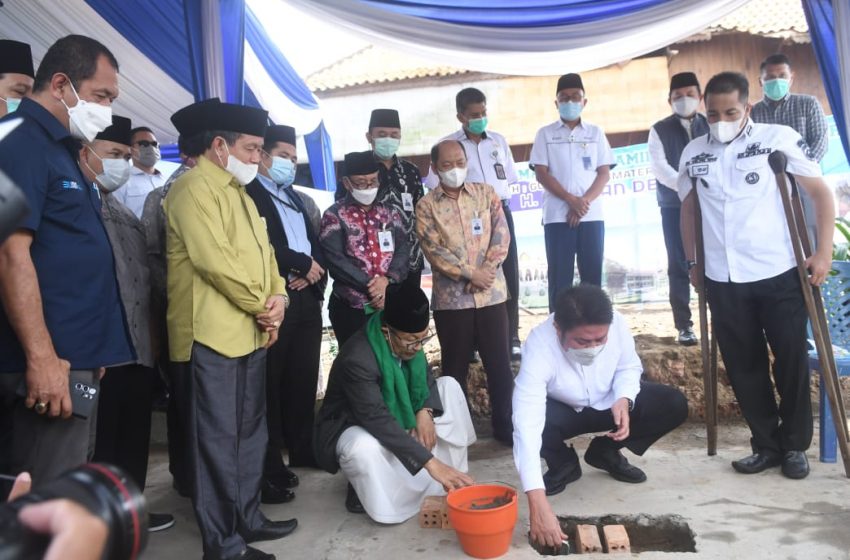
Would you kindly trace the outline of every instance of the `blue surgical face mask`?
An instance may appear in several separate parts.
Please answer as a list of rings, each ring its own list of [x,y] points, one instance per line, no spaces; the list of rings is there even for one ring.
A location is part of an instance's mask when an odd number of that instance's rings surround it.
[[[582,102],[567,101],[565,102],[559,102],[559,113],[562,119],[566,121],[576,121],[580,116],[584,106]]]
[[[283,187],[288,187],[293,183],[296,173],[296,168],[294,163],[289,159],[276,156],[272,157],[272,165],[268,169],[269,175],[276,184]]]
[[[7,113],[11,113],[16,111],[21,103],[22,99],[18,98],[10,97],[4,98],[0,97],[0,100],[2,100],[6,103],[7,109]]]
[[[790,79],[778,79],[767,80],[763,84],[763,88],[765,96],[774,101],[778,101],[784,98],[788,93],[790,89]]]
[[[380,137],[374,139],[374,152],[382,161],[390,160],[396,153],[400,145],[400,139],[388,137]]]

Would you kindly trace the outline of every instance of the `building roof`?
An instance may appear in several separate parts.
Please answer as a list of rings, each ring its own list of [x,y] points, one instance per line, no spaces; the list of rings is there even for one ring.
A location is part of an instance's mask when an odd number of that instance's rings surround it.
[[[429,60],[412,56],[407,53],[376,45],[370,45],[308,76],[305,83],[316,93],[353,87],[424,78],[441,77],[471,73],[468,69],[435,64]],[[743,33],[789,39],[798,43],[809,42],[808,26],[800,0],[752,0],[700,33],[683,40],[682,42],[708,41],[712,35],[726,33]]]

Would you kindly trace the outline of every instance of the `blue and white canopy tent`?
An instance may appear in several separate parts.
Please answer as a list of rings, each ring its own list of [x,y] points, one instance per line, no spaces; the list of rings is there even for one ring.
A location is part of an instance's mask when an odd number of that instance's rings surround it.
[[[336,182],[329,139],[321,119],[320,105],[243,0],[150,0],[146,2],[123,2],[116,0],[4,0],[0,13],[0,37],[30,42],[37,63],[53,40],[72,32],[96,37],[114,50],[121,64],[122,93],[115,110],[153,128],[167,142],[176,137],[168,118],[174,110],[196,99],[218,96],[225,100],[263,106],[274,121],[294,125],[304,136],[315,187],[332,190]],[[442,62],[479,71],[519,75],[546,75],[597,68],[648,53],[702,30],[740,6],[748,0],[450,0],[286,0],[290,3],[376,42],[424,55]],[[848,120],[850,116],[850,3],[845,0],[803,0],[819,64],[844,147],[848,155]],[[323,37],[314,44],[298,48],[321,48]]]

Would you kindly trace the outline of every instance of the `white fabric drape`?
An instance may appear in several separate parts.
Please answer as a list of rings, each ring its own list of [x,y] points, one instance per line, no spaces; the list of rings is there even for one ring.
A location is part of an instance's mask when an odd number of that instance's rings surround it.
[[[193,102],[193,96],[153,63],[101,17],[83,0],[27,0],[23,1],[6,2],[0,10],[0,37],[30,43],[36,68],[50,45],[63,36],[74,33],[86,35],[99,40],[111,50],[118,60],[120,68],[119,80],[120,94],[113,107],[114,113],[131,118],[135,126],[148,126],[153,129],[162,143],[176,142],[176,132],[169,119],[175,110]]]
[[[833,8],[834,24],[836,47],[838,59],[841,95],[844,113],[845,130],[850,131],[850,2],[839,0],[832,1]]]
[[[325,20],[330,21],[362,36],[374,43],[400,49],[441,64],[489,73],[517,75],[553,75],[565,72],[577,72],[606,66],[651,52],[703,30],[750,0],[677,0],[627,16],[567,26],[501,28],[464,26],[393,13],[372,4],[347,0],[288,0],[294,5]]]

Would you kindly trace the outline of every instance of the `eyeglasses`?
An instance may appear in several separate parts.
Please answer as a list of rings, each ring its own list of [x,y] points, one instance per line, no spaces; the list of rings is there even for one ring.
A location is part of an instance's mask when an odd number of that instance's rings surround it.
[[[353,182],[351,182],[352,187],[356,190],[365,190],[374,188],[378,188],[381,182],[377,179],[364,184],[360,184]]]
[[[143,147],[158,147],[159,143],[156,141],[140,140],[134,143],[138,145],[138,146]]]
[[[407,342],[403,343],[407,351],[411,352],[415,352],[421,349],[426,343],[432,339],[435,335],[429,327],[428,334],[424,337],[415,341]],[[396,334],[396,338],[400,338],[398,332],[394,329],[389,329]]]

